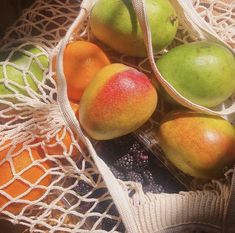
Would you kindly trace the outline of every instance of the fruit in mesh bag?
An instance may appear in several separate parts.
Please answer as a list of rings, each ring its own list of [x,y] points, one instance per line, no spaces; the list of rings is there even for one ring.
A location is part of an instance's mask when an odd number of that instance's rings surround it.
[[[41,162],[40,161],[43,157],[40,148],[34,147],[30,148],[31,152],[25,149],[21,152],[21,146],[17,145],[12,151],[8,146],[8,154],[6,150],[1,150],[0,173],[0,189],[3,193],[0,194],[0,209],[5,205],[4,210],[8,211],[14,214],[19,214],[23,207],[27,205],[24,201],[27,201],[28,203],[36,201],[40,198],[42,198],[46,191],[52,180],[51,174],[46,174],[51,167],[51,163],[47,161]]]
[[[175,111],[167,115],[161,124],[158,133],[160,144],[166,156],[174,165],[187,174],[199,178],[216,178],[222,175],[235,160],[235,129],[230,123],[222,118],[194,112],[184,111]]]
[[[77,102],[81,100],[80,99],[85,89],[90,82],[98,71],[105,66],[110,64],[109,60],[105,53],[98,46],[93,43],[86,41],[75,41],[68,44],[65,49],[63,58],[64,68],[65,77],[67,82],[68,94],[69,99]]]
[[[79,157],[80,155],[80,153],[78,149],[73,143],[73,139],[71,133],[68,131],[67,131],[65,127],[62,127],[62,129],[58,131],[55,135],[48,140],[49,139],[45,139],[45,145],[47,154],[51,156],[59,156],[64,155],[71,156],[75,156]]]
[[[86,89],[81,99],[79,113],[79,119],[82,126],[90,137],[99,140],[103,140],[115,138],[129,133],[137,129],[148,120],[156,108],[157,102],[157,93],[146,75],[140,72],[135,69],[119,63],[115,63],[105,67],[100,71],[98,73]]]
[[[73,140],[72,132],[68,131],[68,129],[67,128],[63,126],[60,130],[52,135],[47,134],[43,135],[42,136],[37,138],[37,141],[42,143],[43,146],[46,150],[47,155],[52,156],[60,156],[58,157],[65,156],[70,156],[74,157],[75,155],[76,159],[78,159],[80,155],[80,153],[76,145],[75,146],[75,141],[78,142],[78,140],[74,139]],[[79,114],[79,104],[75,103],[76,102],[69,101],[71,107],[77,118],[78,118]],[[82,143],[79,143],[79,147],[83,147]]]
[[[143,39],[143,35],[133,8],[132,5],[131,0],[98,0],[91,12],[90,23],[92,32],[98,39],[118,52],[133,56],[141,57],[146,56],[146,51]],[[175,10],[174,9],[168,0],[146,0],[146,9],[152,35],[152,44],[154,52],[158,52],[170,44],[175,37],[178,26],[178,22]]]
[[[38,47],[34,45],[28,45],[30,44],[17,48],[14,52],[10,49],[0,52],[0,60],[2,63],[0,66],[0,96],[12,94],[17,93],[27,96],[29,96],[29,91],[34,92],[40,94],[39,83],[43,82],[43,76],[44,72],[48,69],[49,63],[49,59],[43,50]],[[12,98],[15,103],[17,98]]]
[[[235,59],[232,53],[227,48],[215,43],[203,41],[199,42],[195,42],[178,46],[172,49],[157,61],[157,67],[165,79],[180,93],[185,97],[195,103],[207,107],[213,107],[225,101],[229,97],[230,97],[235,90]],[[168,101],[172,101],[169,97],[163,93]]]

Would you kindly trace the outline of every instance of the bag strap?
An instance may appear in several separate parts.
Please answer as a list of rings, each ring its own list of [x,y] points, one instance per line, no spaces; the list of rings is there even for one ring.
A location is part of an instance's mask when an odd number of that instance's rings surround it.
[[[57,71],[57,98],[59,105],[60,110],[64,118],[66,123],[71,130],[78,136],[87,147],[91,156],[93,159],[98,171],[102,176],[104,181],[115,204],[122,218],[122,222],[123,222],[128,233],[141,233],[138,229],[133,215],[129,205],[129,200],[128,193],[124,192],[121,186],[110,170],[107,166],[97,155],[91,143],[88,138],[84,135],[76,118],[71,108],[68,100],[67,91],[67,86],[64,74],[63,63],[63,56],[64,50],[72,35],[76,33],[80,30],[92,7],[95,1],[88,0],[84,0],[81,5],[81,9],[77,17],[72,24],[68,30],[65,36],[60,45],[56,67]]]
[[[169,82],[165,80],[163,76],[162,76],[155,63],[152,46],[152,41],[151,32],[146,12],[145,0],[131,0],[136,14],[143,34],[143,37],[147,52],[147,55],[152,69],[156,78],[163,87],[171,97],[182,105],[190,109],[197,111],[214,115],[220,115],[224,116],[229,115],[233,113],[235,113],[235,102],[233,105],[226,109],[218,111],[212,110],[210,109],[194,103],[189,100],[181,95]]]
[[[233,48],[226,42],[222,40],[214,30],[198,13],[193,5],[193,1],[177,0],[178,1],[172,0],[170,0],[174,6],[174,7],[179,8],[180,8],[182,12],[183,12],[185,17],[188,21],[193,29],[198,33],[201,38],[210,40],[220,44],[226,47],[235,55],[235,52]]]
[[[233,233],[235,228],[235,165],[234,167],[232,179],[231,187],[228,200],[225,211],[224,220],[224,224],[223,229],[224,229],[223,233]]]
[[[59,107],[67,125],[72,129],[74,133],[80,137],[83,142],[87,147],[96,165],[98,170],[102,176],[117,208],[122,218],[124,224],[128,233],[142,233],[142,232],[139,220],[136,216],[135,209],[137,209],[130,205],[130,199],[127,192],[124,191],[122,187],[106,165],[97,155],[91,143],[88,138],[84,135],[76,118],[69,104],[67,94],[67,86],[64,75],[63,66],[63,56],[64,50],[66,45],[70,39],[73,33],[76,33],[82,26],[87,16],[95,1],[84,0],[81,5],[81,9],[79,14],[67,32],[65,37],[62,41],[60,45],[57,62],[57,79],[58,91],[57,89]],[[147,46],[149,58],[157,76],[167,88],[174,93],[174,88],[171,87],[169,83],[166,82],[157,69],[153,57],[153,53],[151,45],[151,34],[148,26],[146,27],[147,20],[146,15],[144,4],[143,0],[132,0],[136,11],[139,18],[142,29],[144,33],[145,43],[149,46]],[[138,212],[142,210],[142,208],[138,209],[138,211]],[[161,203],[162,206],[165,202]],[[235,195],[231,195],[232,198]],[[148,203],[151,205],[154,203]]]

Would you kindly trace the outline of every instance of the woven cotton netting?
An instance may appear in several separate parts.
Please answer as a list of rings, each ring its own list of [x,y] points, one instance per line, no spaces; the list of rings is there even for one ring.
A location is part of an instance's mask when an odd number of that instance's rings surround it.
[[[1,218],[28,226],[31,232],[125,232],[123,217],[119,213],[122,207],[119,205],[118,211],[108,188],[93,159],[88,152],[80,136],[76,136],[66,123],[61,113],[57,97],[57,85],[52,60],[57,53],[62,38],[80,10],[81,1],[69,0],[37,0],[7,32],[2,41],[0,74],[0,91],[1,95],[0,104],[0,208]],[[190,202],[183,206],[184,194],[172,196],[165,194],[151,194],[145,195],[142,191],[141,185],[131,182],[118,181],[126,195],[129,208],[132,212],[137,225],[138,232],[149,232],[166,227],[169,223],[160,219],[156,221],[149,216],[148,224],[144,222],[145,209],[155,208],[155,215],[160,206],[159,202],[162,198],[166,201],[179,200],[182,204],[180,212],[186,212],[190,207]],[[194,6],[205,20],[210,23],[219,36],[229,44],[234,46],[234,1],[205,1],[195,0]],[[211,207],[210,211],[214,212],[217,217],[211,223],[215,222],[222,225],[223,215],[227,195],[217,196],[222,193],[228,194],[227,179],[224,184],[214,182],[198,195],[190,193],[190,200],[197,200],[207,195],[211,200],[220,201],[220,211]],[[76,39],[95,41],[106,51],[112,61],[118,61],[137,68],[147,73],[152,72],[146,68],[147,59],[134,59],[124,55],[118,54],[96,41],[90,33],[88,25],[86,20],[80,33],[75,35]],[[182,25],[172,46],[197,39],[194,34],[190,34]],[[208,211],[200,216],[202,222],[208,218]],[[162,207],[162,219],[169,214]],[[173,216],[168,216],[173,222],[178,220]],[[180,221],[187,221],[186,214]],[[216,189],[209,194],[211,187]],[[164,111],[161,106],[158,112]],[[139,204],[143,202],[144,208]]]
[[[42,232],[55,226],[53,231],[66,231],[80,229],[101,229],[102,214],[106,213],[107,220],[109,211],[116,213],[101,177],[97,172],[92,161],[81,150],[80,146],[70,130],[65,125],[56,102],[56,95],[55,82],[48,67],[48,53],[40,47],[38,43],[25,42],[15,48],[11,46],[11,50],[5,49],[7,58],[2,64],[2,71],[1,84],[6,92],[1,98],[1,173],[0,177],[1,183],[0,199],[1,213],[11,216],[35,229],[40,228]],[[118,227],[120,219],[114,225]],[[12,71],[15,79],[11,80]],[[81,160],[82,153],[85,158]],[[37,76],[32,72],[37,72]],[[98,203],[103,203],[100,207]]]

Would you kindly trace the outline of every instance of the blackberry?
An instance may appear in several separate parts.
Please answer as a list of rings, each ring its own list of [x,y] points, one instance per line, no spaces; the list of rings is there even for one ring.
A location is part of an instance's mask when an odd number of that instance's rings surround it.
[[[101,203],[97,203],[95,207],[92,211],[94,213],[98,213],[102,214],[105,210],[105,208]]]
[[[141,149],[141,145],[137,142],[134,142],[130,148],[129,150],[131,154],[134,154],[139,153],[137,152]]]
[[[137,172],[133,171],[131,171],[127,173],[127,179],[131,181],[138,182],[142,184],[143,182],[143,178],[141,174]]]
[[[117,232],[126,232],[124,225],[122,222],[120,222],[117,228]]]
[[[99,216],[91,216],[86,219],[88,223],[90,222],[94,224],[101,219],[100,218]]]
[[[107,231],[111,231],[118,223],[116,222],[118,221],[110,218],[108,218],[107,217],[103,219],[101,225],[103,230]]]
[[[117,211],[115,204],[114,206],[114,203],[109,210],[108,209],[107,215],[110,215],[110,217],[106,217],[102,219],[101,226],[103,230],[110,231],[115,227],[117,228],[117,227],[121,224],[117,222],[117,220],[112,219],[112,215],[114,217],[118,217],[119,215],[118,209]],[[105,212],[110,205],[110,201],[112,200],[108,200],[101,202],[94,208],[93,212],[101,213],[101,214]],[[123,232],[125,231],[120,231]]]
[[[85,212],[89,211],[89,209],[91,209],[94,204],[94,202],[89,202],[81,201],[80,206],[79,204],[80,209],[79,210],[84,213],[87,213]]]
[[[102,201],[97,203],[94,209],[93,208],[93,212],[100,213],[102,214],[103,213],[106,211],[107,207],[110,203],[110,202],[108,199],[107,201],[103,201],[102,203]]]
[[[116,178],[121,180],[125,180],[125,174],[124,176],[123,172],[120,171],[113,166],[111,166],[109,167],[111,171]]]
[[[143,170],[142,171],[142,175],[145,183],[148,184],[154,184],[155,182],[152,174],[149,170],[145,169]]]
[[[158,186],[157,184],[157,189],[155,190],[159,193],[161,193],[165,192],[165,190],[163,186],[159,184]]]
[[[78,194],[82,196],[85,195],[92,190],[92,186],[91,186],[84,181],[82,180],[81,179],[78,183],[77,188],[76,186],[75,190]]]
[[[89,196],[89,198],[95,198],[99,199],[100,198],[107,193],[107,189],[105,188],[97,188],[93,190],[93,191]]]
[[[133,168],[134,159],[132,155],[128,153],[126,154],[117,160],[115,161],[114,166],[123,170],[124,171],[132,170]]]
[[[110,209],[109,208],[108,214],[114,216],[119,216],[119,213],[115,205],[113,204]]]
[[[165,192],[165,191],[162,185],[151,183],[149,184],[148,185],[143,187],[143,191],[145,192],[160,193]]]
[[[134,165],[134,170],[138,171],[142,171],[144,169],[148,167],[149,163],[149,156],[145,153],[143,153],[145,152],[141,150],[137,152],[134,157],[135,162]]]

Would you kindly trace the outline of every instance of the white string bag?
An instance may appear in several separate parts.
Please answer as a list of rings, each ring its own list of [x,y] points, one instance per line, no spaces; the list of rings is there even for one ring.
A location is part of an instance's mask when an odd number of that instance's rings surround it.
[[[1,125],[0,132],[2,145],[0,151],[23,143],[23,147],[30,156],[32,162],[22,170],[16,173],[14,158],[20,155],[10,150],[0,164],[10,164],[13,178],[4,185],[0,186],[0,194],[10,200],[0,208],[1,217],[29,226],[31,232],[142,232],[188,232],[196,227],[213,232],[221,232],[223,227],[223,232],[233,232],[231,217],[235,213],[229,213],[228,208],[229,204],[234,205],[232,201],[234,197],[230,195],[230,176],[222,181],[215,181],[205,186],[203,191],[175,194],[144,194],[140,184],[116,180],[106,165],[97,155],[89,139],[84,136],[68,102],[65,83],[63,77],[62,60],[63,48],[70,39],[77,38],[91,40],[86,19],[94,1],[83,1],[80,7],[81,1],[70,0],[66,1],[37,1],[8,32],[2,42],[5,46],[4,50],[9,47],[13,50],[3,62],[3,66],[15,66],[11,61],[10,57],[18,50],[29,57],[30,65],[35,59],[44,76],[39,82],[33,73],[32,78],[39,86],[39,90],[32,89],[26,77],[23,85],[13,89],[13,93],[1,97]],[[37,200],[31,201],[23,199],[24,194],[15,198],[11,197],[3,190],[17,179],[27,183],[22,174],[35,167],[39,166],[43,174],[37,182],[30,186],[28,193],[34,189],[40,188],[45,191]],[[43,54],[51,59],[58,50],[60,55],[57,68],[58,79],[56,84],[53,78],[53,71],[51,65],[47,67],[42,66],[41,61],[37,57]],[[213,19],[217,17],[211,14],[218,5],[211,1],[201,13],[210,17],[214,29],[219,28]],[[134,64],[130,62],[126,56],[118,56],[111,51],[107,51],[114,59],[142,69],[144,60]],[[195,39],[193,34],[187,34],[185,29],[181,29],[180,36],[175,42],[184,42]],[[25,204],[20,213],[14,214],[7,210],[7,206],[18,204]],[[229,26],[225,29],[227,37],[223,35],[223,39],[232,45],[234,38]],[[40,147],[44,154],[39,159],[34,157],[32,152],[34,147]],[[40,50],[36,55],[24,48],[28,44],[33,45]],[[57,146],[63,147],[62,153],[56,154],[51,154],[49,149]],[[30,67],[17,67],[25,77],[30,73]],[[234,3],[224,3],[220,1],[219,6],[227,12],[227,8],[232,7]],[[49,184],[43,186],[40,182],[49,176],[52,178]],[[229,16],[221,14],[220,18],[229,21],[233,18],[232,11]],[[204,2],[195,0],[195,5],[197,9],[204,7]],[[103,224],[109,220],[110,230],[104,229]],[[71,144],[68,148],[65,142],[66,136],[70,138]],[[69,25],[80,11],[72,26],[68,29]],[[5,72],[3,79],[7,80],[9,75]],[[15,37],[20,45],[14,45]],[[12,98],[16,98],[15,102],[12,105]],[[126,226],[124,231],[121,221]],[[25,89],[26,93],[22,93],[21,89]],[[119,214],[115,211],[115,207],[119,210]],[[72,156],[74,150],[76,151],[76,155]],[[65,38],[61,40],[67,30]],[[12,141],[5,146],[8,140]],[[84,148],[84,143],[89,152]],[[142,2],[136,0],[136,4]]]

